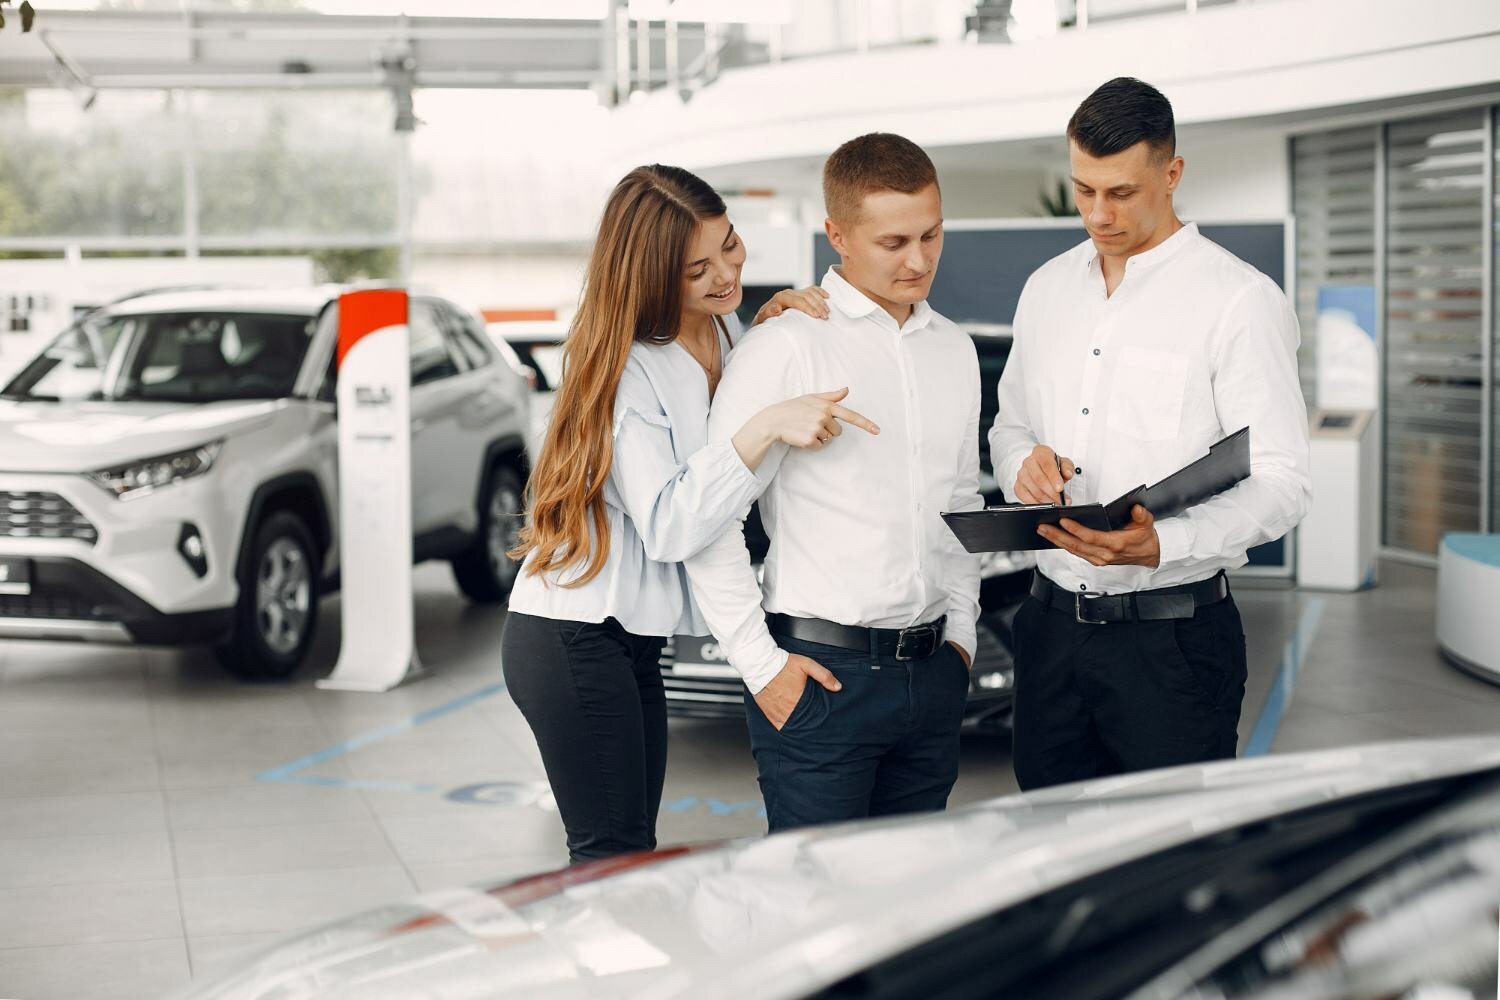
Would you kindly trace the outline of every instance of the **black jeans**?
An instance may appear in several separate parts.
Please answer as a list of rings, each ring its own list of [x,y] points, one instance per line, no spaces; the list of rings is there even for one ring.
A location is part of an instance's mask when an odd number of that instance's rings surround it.
[[[557,620],[510,612],[502,639],[502,667],[508,690],[534,733],[567,836],[570,860],[575,863],[656,847],[655,827],[663,788],[667,751],[667,729],[664,688],[658,663],[665,639],[630,634],[613,618],[599,624]]]
[[[893,659],[777,635],[781,648],[816,660],[836,675],[843,689],[832,693],[811,679],[780,732],[771,725],[747,690],[745,698],[752,746],[771,832],[802,826],[874,816],[942,810],[958,774],[960,729],[970,676],[955,648],[945,642],[930,658],[902,663]]]
[[[1016,681],[1013,764],[1020,788],[1027,790],[1126,772],[1233,757],[1246,677],[1245,639],[1240,615],[1232,597],[1198,609],[1193,619],[1091,625],[1077,622],[1073,614],[1046,607],[1029,596],[1014,622]]]

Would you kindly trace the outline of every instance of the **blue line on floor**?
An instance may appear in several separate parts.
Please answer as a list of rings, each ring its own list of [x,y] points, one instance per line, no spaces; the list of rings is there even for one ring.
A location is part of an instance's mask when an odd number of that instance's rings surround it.
[[[1290,704],[1296,679],[1315,635],[1324,609],[1325,599],[1315,596],[1307,599],[1296,627],[1286,646],[1276,677],[1247,743],[1243,756],[1252,757],[1267,754],[1277,735],[1283,717]]]
[[[432,720],[451,713],[504,690],[506,685],[502,682],[489,685],[444,704],[423,711],[408,718],[361,735],[257,775],[257,779],[262,781],[312,784],[329,787],[391,790],[434,791],[438,786],[427,784],[299,775],[298,772],[342,755],[368,746],[401,732],[407,731]]]

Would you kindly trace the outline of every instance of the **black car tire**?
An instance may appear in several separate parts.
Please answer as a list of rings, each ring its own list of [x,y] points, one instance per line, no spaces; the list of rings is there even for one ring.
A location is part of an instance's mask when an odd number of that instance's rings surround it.
[[[274,510],[256,526],[253,543],[240,580],[240,593],[234,609],[234,627],[230,640],[214,648],[217,658],[234,676],[247,681],[284,680],[303,662],[316,630],[321,569],[319,554],[309,528],[300,517],[288,510]]]
[[[476,603],[498,603],[508,596],[520,571],[520,563],[504,554],[517,543],[523,514],[523,479],[512,465],[501,463],[492,467],[485,481],[478,512],[479,526],[474,543],[469,549],[450,560],[453,576],[459,588],[468,599]]]

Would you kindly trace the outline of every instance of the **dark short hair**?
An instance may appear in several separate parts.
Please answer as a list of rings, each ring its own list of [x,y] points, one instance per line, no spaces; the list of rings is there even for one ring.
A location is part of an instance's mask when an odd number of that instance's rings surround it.
[[[930,158],[918,145],[901,136],[887,133],[871,133],[850,140],[838,147],[825,163],[823,177],[825,205],[829,218],[842,223],[856,222],[864,196],[885,190],[914,194],[937,182],[936,170]]]
[[[1104,83],[1080,104],[1068,123],[1066,135],[1088,155],[1098,158],[1115,155],[1141,142],[1147,142],[1158,159],[1169,158],[1175,154],[1175,123],[1171,104],[1159,90],[1140,80],[1128,77],[1119,77]]]

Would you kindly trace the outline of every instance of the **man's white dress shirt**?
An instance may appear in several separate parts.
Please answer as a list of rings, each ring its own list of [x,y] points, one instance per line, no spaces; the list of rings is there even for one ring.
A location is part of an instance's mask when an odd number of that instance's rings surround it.
[[[729,531],[687,561],[689,577],[703,617],[752,692],[759,692],[785,665],[787,653],[778,648],[764,621],[766,611],[857,626],[898,628],[927,623],[947,614],[946,635],[973,657],[979,586],[979,559],[965,552],[940,517],[944,511],[977,509],[983,504],[978,491],[979,375],[976,350],[968,335],[921,302],[903,325],[830,268],[821,285],[829,293],[830,318],[824,322],[790,311],[756,328],[737,346],[714,401],[708,429],[711,441],[724,441],[759,409],[786,398],[849,387],[843,405],[868,417],[882,429],[878,436],[850,426],[820,449],[795,450],[778,444],[755,474],[765,488],[759,508],[771,542],[764,573],[764,600],[740,531]]]
[[[1153,484],[1207,453],[1212,444],[1245,426],[1250,426],[1252,477],[1213,500],[1156,523],[1161,549],[1160,567],[1098,567],[1061,550],[1043,550],[1038,557],[1039,570],[1064,589],[1115,594],[1193,582],[1245,564],[1247,549],[1281,536],[1301,521],[1311,503],[1307,413],[1297,373],[1298,326],[1288,299],[1270,279],[1209,240],[1191,223],[1149,251],[1130,257],[1117,291],[1107,297],[1099,256],[1088,240],[1048,262],[1030,276],[1019,301],[1014,322],[1014,346],[998,388],[998,414],[990,435],[992,458],[1001,487],[1011,499],[1021,464],[1039,442],[1072,460],[1078,472],[1066,491],[1071,503],[1108,502],[1141,484]]]
[[[661,346],[633,344],[614,401],[613,456],[604,494],[610,548],[603,572],[581,587],[569,588],[559,585],[583,574],[581,566],[562,575],[536,576],[529,573],[530,555],[509,598],[509,610],[541,617],[598,623],[613,616],[630,633],[649,636],[702,635],[709,632],[693,603],[681,561],[727,529],[753,501],[761,486],[729,442],[738,425],[716,443],[707,443],[709,391],[703,368],[677,341]],[[728,357],[730,340],[721,335],[721,348]],[[731,332],[739,325],[730,317]]]

